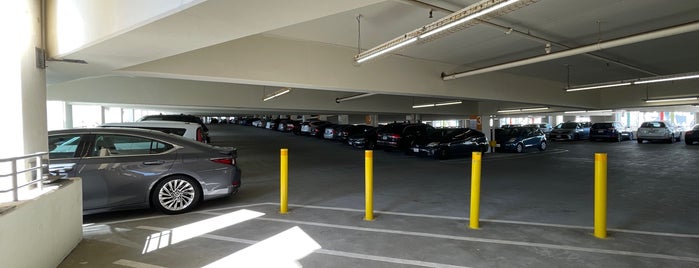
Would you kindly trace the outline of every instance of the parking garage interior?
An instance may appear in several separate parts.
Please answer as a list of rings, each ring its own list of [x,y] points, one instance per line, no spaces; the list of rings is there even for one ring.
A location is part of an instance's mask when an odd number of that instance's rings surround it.
[[[699,146],[682,142],[658,143],[571,141],[551,141],[545,151],[483,154],[479,228],[469,228],[473,159],[469,156],[438,160],[378,149],[374,151],[374,220],[365,220],[364,151],[334,142],[237,124],[239,118],[326,120],[339,124],[378,125],[405,121],[426,123],[439,128],[469,127],[488,134],[504,125],[575,122],[619,122],[632,133],[645,121],[667,121],[686,132],[699,122],[698,25],[699,4],[694,1],[577,1],[527,0],[515,1],[437,0],[285,1],[217,0],[149,1],[25,0],[2,4],[2,33],[15,41],[4,44],[2,109],[8,124],[3,133],[3,160],[47,151],[47,132],[55,129],[93,127],[106,123],[131,122],[150,114],[192,114],[203,118],[210,128],[211,145],[236,147],[243,175],[241,191],[234,196],[207,202],[193,212],[169,216],[150,209],[81,216],[79,180],[14,202],[7,192],[0,193],[0,255],[12,267],[210,267],[230,265],[261,267],[547,267],[695,267],[699,261],[697,158]],[[594,235],[595,153],[608,155],[608,238]],[[289,213],[279,213],[279,149],[289,149]],[[508,4],[436,35],[428,31],[498,3]],[[176,242],[164,238],[188,226],[198,226],[198,235]],[[6,176],[0,178],[0,191],[13,187]],[[11,173],[10,165],[3,161],[2,174]],[[27,253],[38,250],[46,253],[36,258]],[[234,224],[236,216],[249,217]],[[228,223],[211,223],[224,218]]]

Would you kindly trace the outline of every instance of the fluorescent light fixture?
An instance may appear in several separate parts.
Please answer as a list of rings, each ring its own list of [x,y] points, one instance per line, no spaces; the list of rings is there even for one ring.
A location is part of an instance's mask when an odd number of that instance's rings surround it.
[[[280,96],[284,94],[289,93],[291,89],[289,88],[283,88],[268,96],[263,99],[263,101],[267,101]]]
[[[571,114],[588,113],[609,113],[613,111],[614,110],[580,110],[578,111],[566,111],[563,113],[567,114]]]
[[[434,104],[423,104],[421,105],[413,105],[412,108],[420,108],[433,107],[436,105]]]
[[[547,110],[550,108],[548,107],[537,107],[535,108],[523,108],[520,110],[524,112],[527,111],[536,111]]]
[[[587,112],[585,110],[581,110],[579,111],[565,111],[564,114],[572,114],[583,113]]]
[[[436,106],[440,106],[455,105],[460,104],[463,102],[461,101],[450,101],[452,102],[447,102],[437,103],[433,104]]]
[[[597,85],[578,87],[573,87],[566,89],[567,92],[580,91],[587,90],[604,88],[615,87],[631,85],[633,84],[630,82],[622,82],[620,83],[615,83],[609,84]]]
[[[444,106],[460,104],[463,102],[459,100],[460,101],[452,101],[436,103],[425,104],[417,105],[413,105],[412,108],[424,108],[429,107]]]
[[[693,73],[689,73],[678,75],[663,77],[652,78],[648,79],[649,78],[643,79],[638,79],[640,80],[633,83],[635,84],[657,83],[659,82],[674,81],[679,80],[692,79],[699,78],[699,72],[695,72]]]
[[[630,80],[625,80],[613,82],[601,83],[570,87],[566,88],[566,91],[569,92],[587,90],[604,88],[624,86],[640,84],[646,84],[680,80],[693,79],[699,78],[699,72],[691,72],[687,73],[677,74],[671,75],[661,76],[641,78]]]
[[[355,63],[360,63],[407,45],[419,40],[425,39],[429,37],[458,25],[485,15],[502,8],[513,4],[522,0],[480,0],[480,1],[429,24],[404,34],[358,54],[354,56]],[[537,0],[526,0],[530,2],[534,2]],[[492,14],[489,16],[496,16],[499,14]],[[525,4],[517,6],[526,6]]]
[[[438,27],[434,29],[420,35],[419,38],[426,38],[433,35],[444,31],[455,26],[474,19],[496,10],[512,4],[520,0],[508,0],[494,5],[471,14],[465,17]],[[461,11],[457,11],[456,13],[461,13]],[[468,10],[471,7],[467,7]]]
[[[677,98],[659,99],[649,99],[645,100],[646,103],[650,103],[667,102],[675,102],[688,101],[692,101],[699,100],[699,97],[680,97],[682,98]]]
[[[593,113],[609,113],[614,111],[612,110],[590,110],[586,112]]]
[[[550,108],[548,107],[533,107],[529,108],[523,108],[509,109],[496,111],[499,113],[504,113],[523,112],[538,111],[547,110]]]
[[[397,49],[412,43],[418,40],[418,38],[417,37],[413,37],[402,42],[395,44],[397,45],[390,46],[384,49],[368,55],[369,56],[362,57],[358,57],[356,61],[358,63],[364,62],[365,61],[376,57],[386,53]]]

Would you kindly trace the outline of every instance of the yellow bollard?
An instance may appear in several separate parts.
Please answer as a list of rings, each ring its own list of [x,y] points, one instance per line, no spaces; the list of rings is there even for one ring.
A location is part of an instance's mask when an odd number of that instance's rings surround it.
[[[280,213],[285,215],[288,211],[288,149],[281,149],[280,152]]]
[[[469,228],[474,229],[479,229],[479,217],[480,195],[481,168],[482,153],[480,152],[472,152],[472,161],[471,184],[471,202],[470,207]]]
[[[365,216],[364,220],[368,221],[372,221],[374,219],[373,214],[373,150],[366,150],[365,153]]]
[[[606,228],[607,208],[607,153],[595,153],[595,179],[594,216],[594,236],[598,238],[606,238],[607,236]]]

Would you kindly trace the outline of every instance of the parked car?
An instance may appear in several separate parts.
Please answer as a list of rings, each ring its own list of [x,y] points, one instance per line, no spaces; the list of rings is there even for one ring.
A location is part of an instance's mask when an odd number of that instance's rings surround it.
[[[637,131],[637,142],[642,144],[644,140],[653,141],[666,141],[667,143],[671,143],[675,141],[680,141],[682,133],[681,129],[675,126],[671,123],[667,121],[646,121],[640,126]]]
[[[406,151],[412,146],[414,141],[420,137],[428,135],[435,131],[434,127],[423,123],[395,123],[385,126],[381,131],[377,133],[377,146],[385,150],[392,150],[397,149],[402,151]]]
[[[203,130],[199,124],[189,122],[169,121],[142,121],[140,122],[107,123],[100,126],[103,127],[119,127],[148,129],[160,131],[166,133],[173,134],[201,142],[206,142],[203,134]]]
[[[203,137],[206,143],[210,143],[209,130],[200,117],[192,115],[180,114],[160,114],[158,115],[148,115],[141,118],[137,121],[175,121],[196,123],[200,125],[203,131]]]
[[[375,148],[377,137],[377,133],[383,126],[375,127],[368,128],[365,132],[352,135],[347,138],[347,143],[351,146],[361,149],[373,150]]]
[[[633,133],[629,129],[624,127],[620,122],[604,122],[600,123],[595,123],[591,126],[590,133],[590,141],[603,140],[610,140],[614,141],[631,140],[633,139]]]
[[[335,124],[337,125],[332,125],[325,128],[323,135],[323,138],[327,140],[340,140],[337,138],[341,130],[350,125],[344,124]]]
[[[547,140],[545,135],[539,128],[529,127],[513,127],[511,128],[503,129],[496,133],[496,142],[495,151],[501,151],[524,152],[526,148],[536,148],[543,152],[547,147]]]
[[[542,130],[545,134],[549,134],[553,128],[550,124],[546,123],[539,123],[535,124],[528,124],[523,126],[530,127],[537,127]]]
[[[345,142],[350,137],[360,133],[363,133],[374,127],[365,125],[350,125],[344,128],[343,128],[337,133],[337,137],[336,138],[342,142]]]
[[[449,129],[440,137],[435,140],[428,140],[428,143],[424,144],[416,144],[411,148],[414,154],[423,155],[434,157],[438,159],[445,159],[453,156],[468,155],[475,151],[484,152],[488,150],[488,141],[483,133],[473,129],[467,128],[461,128],[457,129]]]
[[[331,122],[327,121],[317,120],[312,121],[302,122],[299,134],[304,135],[318,137],[322,137],[323,132],[319,132],[321,131],[319,128],[323,128],[322,131],[325,131],[324,130],[324,126],[332,124]]]
[[[566,123],[561,123],[554,127],[549,134],[548,138],[553,141],[558,140],[573,140],[588,139],[590,134],[590,129],[591,125],[586,122],[581,123],[579,122],[564,122]]]
[[[63,178],[82,177],[83,209],[85,214],[108,211],[151,207],[155,207],[167,214],[176,214],[190,211],[202,201],[229,196],[237,192],[241,184],[241,171],[237,165],[237,149],[229,147],[216,147],[181,137],[151,130],[128,128],[83,128],[52,131],[48,132],[49,164],[49,173]]]
[[[501,128],[505,129],[504,128],[521,127],[523,125],[521,124],[505,124],[501,126]]]
[[[688,145],[690,145],[694,143],[695,142],[699,142],[699,124],[695,124],[691,130],[685,132],[685,143]]]
[[[284,119],[279,122],[279,123],[277,127],[277,130],[283,132],[293,132],[293,131],[298,129],[300,125],[300,122],[296,120],[288,119]]]
[[[283,120],[278,118],[276,119],[272,119],[266,122],[265,128],[271,130],[276,130],[279,124],[279,123]]]

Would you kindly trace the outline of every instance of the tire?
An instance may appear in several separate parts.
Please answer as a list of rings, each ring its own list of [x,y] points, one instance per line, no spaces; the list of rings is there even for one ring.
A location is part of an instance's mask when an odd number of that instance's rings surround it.
[[[617,137],[615,141],[617,142],[621,142],[622,140],[622,135],[621,134],[617,134]]]
[[[575,133],[577,134],[574,134],[573,140],[580,140],[580,138],[579,134]]]
[[[522,153],[524,150],[524,148],[522,144],[520,143],[516,145],[516,147],[515,151],[518,153]]]
[[[677,142],[680,142],[681,140],[681,133],[676,139]]]
[[[672,136],[667,140],[667,143],[672,144],[675,140],[675,139],[674,135],[670,135]]]
[[[689,140],[685,139],[685,144],[688,145],[692,145],[693,142]]]
[[[640,144],[644,143],[643,142],[643,140],[639,138],[637,138],[637,142]]]
[[[542,141],[539,147],[538,146],[539,151],[545,151],[547,147],[547,145],[545,141]]]
[[[164,179],[157,183],[151,195],[151,204],[166,214],[178,214],[190,211],[199,204],[202,198],[202,191],[198,183],[192,178],[184,176],[173,176]]]

